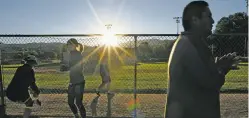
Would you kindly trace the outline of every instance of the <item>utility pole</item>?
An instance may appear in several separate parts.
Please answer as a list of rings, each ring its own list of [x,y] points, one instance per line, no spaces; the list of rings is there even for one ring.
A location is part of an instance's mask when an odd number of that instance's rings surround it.
[[[246,11],[248,15],[248,0],[244,0],[246,1],[246,5],[247,11]]]
[[[105,26],[107,30],[105,33],[108,33],[103,35],[108,35],[110,32],[112,25],[113,24],[106,24]],[[98,47],[100,46],[99,44]],[[105,38],[105,40],[106,40],[106,39]]]
[[[180,19],[183,17],[173,17],[174,20],[175,18],[177,25],[177,34],[179,34],[179,27]]]
[[[108,31],[109,30],[110,30],[112,26],[112,24],[107,24],[105,25]]]

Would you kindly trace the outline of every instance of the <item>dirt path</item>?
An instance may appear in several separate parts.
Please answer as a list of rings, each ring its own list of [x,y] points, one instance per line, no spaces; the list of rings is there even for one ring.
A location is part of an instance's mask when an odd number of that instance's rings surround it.
[[[65,94],[42,94],[40,98],[42,102],[42,107],[35,106],[34,110],[33,115],[42,115],[63,116],[71,116],[72,114],[67,104],[67,98]],[[222,118],[240,118],[247,117],[248,111],[248,94],[221,94],[221,110]],[[137,97],[140,103],[138,110],[142,111],[147,117],[163,117],[165,102],[166,94],[139,94]],[[127,116],[131,117],[132,112],[128,110],[128,104],[133,98],[133,94],[117,94],[112,98],[111,109],[111,115],[117,117],[127,117]],[[87,110],[87,115],[91,117],[91,107],[94,107],[96,105],[97,116],[107,116],[108,107],[107,103],[108,100],[106,95],[103,95],[98,98],[98,103],[91,104],[93,100],[97,96],[94,94],[86,94],[84,97],[84,104]],[[21,105],[7,101],[7,114],[12,115],[18,115],[22,114],[23,110],[23,105]]]

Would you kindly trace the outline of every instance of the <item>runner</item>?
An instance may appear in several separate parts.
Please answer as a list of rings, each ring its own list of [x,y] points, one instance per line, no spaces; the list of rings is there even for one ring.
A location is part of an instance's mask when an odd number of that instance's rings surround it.
[[[69,58],[70,58],[69,62],[70,72],[70,82],[68,88],[68,103],[71,110],[74,114],[75,117],[78,118],[78,111],[79,110],[82,118],[86,118],[86,111],[84,106],[82,102],[85,85],[85,81],[83,73],[83,65],[82,61],[83,57],[82,55],[83,49],[83,45],[79,43],[78,42],[76,39],[72,38],[67,42],[67,47],[69,51],[70,55]],[[76,101],[76,106],[74,102],[74,101]],[[78,109],[77,111],[77,107]]]
[[[107,90],[107,94],[109,94],[113,95],[114,93],[110,91],[111,79],[109,70],[108,65],[108,60],[107,51],[101,50],[104,48],[101,48],[100,50],[101,54],[100,52],[100,56],[101,57],[103,58],[100,58],[100,75],[102,80],[102,82],[96,90],[96,93],[99,97],[100,95],[100,90],[104,88],[102,87],[105,87],[106,84]],[[103,56],[101,56],[102,55],[103,53]]]
[[[37,66],[37,61],[35,57],[35,56],[30,55],[24,59],[24,63],[22,66],[18,67],[13,78],[10,83],[6,91],[6,95],[8,99],[14,102],[24,103],[26,105],[23,116],[24,118],[28,118],[30,116],[32,107],[33,107],[33,103],[35,102],[39,105],[41,106],[41,102],[38,99],[38,95],[40,94],[40,90],[38,88],[36,84],[35,74],[33,68],[36,64]],[[35,98],[35,100],[31,99],[34,98]]]

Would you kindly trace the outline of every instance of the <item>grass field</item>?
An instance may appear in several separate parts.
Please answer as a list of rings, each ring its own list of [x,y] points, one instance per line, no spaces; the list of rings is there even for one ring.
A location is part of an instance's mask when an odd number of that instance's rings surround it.
[[[154,92],[162,90],[166,90],[167,86],[167,63],[140,63],[137,67],[137,89],[147,91],[154,91]],[[67,85],[69,81],[69,76],[68,72],[59,72],[59,65],[53,65],[51,66],[42,66],[36,69],[36,74],[37,82],[39,87],[45,90],[53,90],[60,89],[65,90],[67,89]],[[128,66],[123,66],[118,69],[111,70],[112,83],[111,88],[114,90],[121,90],[132,91],[134,88],[134,65],[126,65]],[[241,63],[238,70],[234,70],[230,71],[227,75],[225,85],[221,88],[224,90],[247,90],[248,74],[248,68],[247,63]],[[100,76],[97,71],[95,74],[85,74],[86,82],[86,90],[92,90],[96,88],[101,82]],[[15,67],[19,65],[5,65],[3,69],[4,81],[5,86],[7,86],[13,76],[14,72],[15,72],[16,68],[9,68],[11,67]]]
[[[145,90],[136,96],[140,101],[141,107],[139,108],[148,118],[157,117],[163,117],[166,98],[166,92],[162,90],[167,90],[167,63],[155,63],[151,64],[141,63],[137,66],[137,86],[138,90]],[[50,66],[42,66],[36,69],[36,75],[38,86],[43,90],[40,98],[42,102],[42,107],[35,107],[33,115],[46,116],[64,116],[68,117],[73,115],[67,105],[67,99],[66,94],[62,94],[66,91],[69,79],[68,72],[60,72],[58,65],[51,64]],[[133,97],[132,91],[134,87],[134,65],[127,65],[120,68],[111,70],[112,82],[112,90],[120,90],[113,98],[111,105],[111,115],[117,117],[131,116],[131,112],[127,110],[127,103],[134,98]],[[248,98],[247,94],[221,94],[221,112],[222,118],[247,117],[248,110],[247,103]],[[243,63],[239,65],[240,70],[233,70],[228,73],[226,77],[226,82],[222,89],[225,90],[247,90],[248,74],[248,68],[247,63]],[[96,72],[96,74],[86,74],[86,90],[92,90],[96,88],[101,82],[100,76]],[[21,115],[23,111],[23,105],[18,104],[11,102],[6,98],[7,104],[7,114],[12,115]],[[106,116],[107,112],[108,103],[105,95],[102,94],[98,101],[97,108],[98,116]],[[17,65],[7,65],[3,67],[4,82],[5,86],[7,86],[14,74]],[[83,101],[87,111],[87,115],[91,117],[91,107],[93,99],[96,97],[96,94],[86,93]],[[122,92],[131,90],[131,94],[125,94]],[[154,94],[161,90],[160,94]]]

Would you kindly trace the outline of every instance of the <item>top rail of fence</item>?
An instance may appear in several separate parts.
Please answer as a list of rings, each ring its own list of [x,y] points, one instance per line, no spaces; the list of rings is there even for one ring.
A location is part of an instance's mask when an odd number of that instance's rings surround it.
[[[0,34],[0,37],[90,37],[99,36],[103,36],[103,34]],[[179,34],[115,34],[115,36],[179,36]],[[249,34],[245,33],[229,33],[231,34],[227,33],[229,34],[212,34],[214,37],[214,35],[218,35],[219,37],[219,35],[226,36],[224,35],[230,36],[232,35],[237,36],[235,35],[240,36],[245,36]]]

